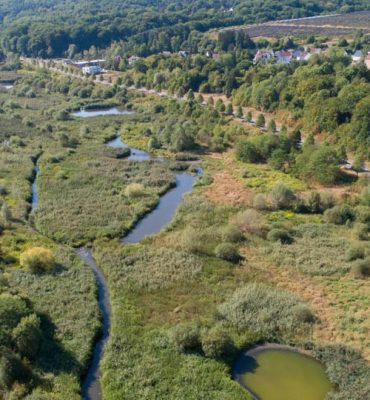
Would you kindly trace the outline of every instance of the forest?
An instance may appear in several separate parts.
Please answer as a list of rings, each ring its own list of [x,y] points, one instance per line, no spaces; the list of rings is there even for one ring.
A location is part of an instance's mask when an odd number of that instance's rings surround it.
[[[271,20],[306,17],[319,14],[368,10],[370,6],[366,0],[335,0],[327,3],[302,0],[298,2],[267,0],[262,1],[254,0],[241,1],[235,0],[199,1],[149,0],[137,1],[123,0],[81,1],[75,2],[68,0],[27,0],[20,2],[0,0],[0,47],[4,54],[10,52],[36,57],[57,57],[66,56],[71,45],[78,53],[89,49],[93,46],[99,49],[106,48],[115,41],[128,42],[130,48],[137,46],[141,55],[148,55],[158,51],[170,51],[187,50],[189,46],[189,37],[213,28],[250,23],[258,23]],[[156,38],[154,44],[150,37]]]

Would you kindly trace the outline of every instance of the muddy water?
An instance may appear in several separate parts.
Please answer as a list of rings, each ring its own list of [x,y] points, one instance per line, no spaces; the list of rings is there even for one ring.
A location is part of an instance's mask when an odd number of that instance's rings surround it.
[[[234,379],[251,393],[255,399],[262,400],[324,400],[328,392],[333,388],[325,372],[323,365],[313,358],[293,350],[287,346],[267,345],[257,347],[241,355],[238,359],[234,367],[233,373]]]

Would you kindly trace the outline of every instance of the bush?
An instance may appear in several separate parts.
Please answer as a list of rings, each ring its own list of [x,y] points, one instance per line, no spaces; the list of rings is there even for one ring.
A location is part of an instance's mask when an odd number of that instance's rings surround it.
[[[5,388],[10,389],[16,381],[21,382],[25,381],[28,377],[29,374],[27,369],[25,368],[20,359],[9,351],[3,351],[0,360],[0,386]]]
[[[178,352],[186,352],[195,351],[199,350],[201,346],[200,333],[200,328],[198,324],[194,323],[183,323],[185,324],[180,324],[173,328],[170,332],[170,339],[172,343]]]
[[[365,258],[367,259],[362,260],[358,260],[352,267],[352,274],[353,274],[355,278],[361,279],[368,278],[370,275],[370,257]]]
[[[289,244],[293,243],[294,239],[293,238],[287,230],[283,229],[273,229],[268,233],[267,238],[270,241],[276,242],[279,241],[283,244]]]
[[[353,246],[349,248],[346,255],[346,260],[350,262],[358,259],[362,259],[365,258],[366,252],[365,247],[363,246]]]
[[[267,210],[268,208],[268,203],[265,195],[261,193],[258,194],[253,197],[253,207],[260,211]]]
[[[293,310],[293,316],[299,321],[305,323],[314,323],[315,321],[315,317],[311,310],[305,305],[301,304],[296,306]]]
[[[356,239],[360,240],[365,241],[369,240],[369,228],[367,224],[360,223],[356,223],[354,226],[353,231]]]
[[[17,327],[13,330],[12,337],[18,351],[21,355],[32,359],[36,356],[39,350],[41,342],[42,337],[42,333],[40,327],[40,319],[34,314],[32,314],[23,318],[22,318]]]
[[[139,183],[131,183],[133,184],[129,184],[124,190],[124,193],[126,197],[131,198],[138,198],[144,196],[146,192],[145,189],[144,185]]]
[[[55,259],[53,254],[51,250],[41,247],[34,247],[27,250],[21,254],[20,259],[20,265],[27,270],[32,273],[41,273],[49,271],[54,267],[55,263]]]
[[[244,211],[237,214],[234,221],[235,225],[238,226],[241,231],[245,233],[255,234],[261,236],[265,234],[266,228],[261,214],[253,209],[249,209]]]
[[[363,223],[368,224],[370,223],[370,207],[362,206],[357,206],[355,210],[356,216],[356,220]]]
[[[225,242],[233,243],[237,243],[243,240],[244,236],[240,229],[234,225],[229,225],[225,227],[224,227],[221,232],[222,240]]]
[[[216,257],[232,262],[238,262],[241,258],[237,249],[233,244],[229,243],[221,243],[216,247],[215,252]]]
[[[281,183],[274,187],[271,193],[271,197],[273,206],[277,209],[287,209],[291,207],[296,198],[294,193],[290,188],[285,185]]]
[[[230,337],[225,329],[220,326],[215,326],[207,331],[202,336],[201,341],[202,349],[206,357],[218,359],[229,354],[233,348],[233,343]]]
[[[291,293],[261,284],[252,283],[235,291],[231,297],[219,307],[220,317],[240,331],[248,330],[255,333],[263,335],[267,339],[279,338],[288,335],[294,335],[294,333],[302,330],[302,328],[308,328],[309,324],[300,320],[294,313],[298,306],[306,306],[301,302]]]
[[[262,161],[260,154],[255,145],[249,141],[242,141],[237,144],[235,152],[236,159],[243,162],[250,163],[257,163]]]
[[[333,208],[326,210],[324,214],[324,218],[327,223],[330,223],[339,225],[344,224],[348,221],[353,221],[355,218],[355,212],[353,208],[346,204],[341,205],[333,207]]]

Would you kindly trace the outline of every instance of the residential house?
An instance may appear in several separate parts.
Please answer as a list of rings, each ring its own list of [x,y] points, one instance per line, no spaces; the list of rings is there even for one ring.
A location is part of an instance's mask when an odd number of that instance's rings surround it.
[[[370,52],[369,52],[366,57],[365,60],[365,64],[368,70],[369,69],[370,71]]]
[[[133,66],[140,58],[136,56],[132,55],[134,56],[130,56],[128,59],[128,64],[129,66]]]
[[[275,54],[276,59],[276,63],[279,64],[287,65],[288,64],[292,61],[293,57],[293,55],[292,51],[286,50],[280,50],[282,51],[277,51]]]
[[[256,64],[260,62],[265,63],[269,60],[274,57],[274,51],[271,49],[267,50],[258,50],[254,58],[253,63]]]
[[[364,56],[362,51],[361,50],[357,50],[351,57],[352,58],[352,62],[354,63],[358,63],[363,59],[363,55]]]

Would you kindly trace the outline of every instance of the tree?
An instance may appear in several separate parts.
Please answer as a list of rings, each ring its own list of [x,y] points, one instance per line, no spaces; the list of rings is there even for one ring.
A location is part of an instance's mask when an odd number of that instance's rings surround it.
[[[220,112],[225,112],[225,108],[226,110],[225,106],[224,101],[223,103],[222,99],[218,99],[216,103],[216,109]]]
[[[233,348],[233,343],[225,328],[216,325],[216,326],[210,329],[204,334],[202,336],[201,341],[202,349],[206,357],[218,359],[226,355],[229,355]]]
[[[225,110],[226,115],[230,115],[229,116],[233,115],[233,107],[231,103],[228,103],[225,109]]]
[[[20,256],[20,265],[28,271],[35,274],[37,273],[41,273],[50,271],[55,265],[55,260],[53,252],[49,249],[41,247],[33,247],[23,252]]]
[[[237,144],[235,154],[236,154],[236,158],[237,160],[249,163],[254,163],[261,162],[261,158],[260,154],[255,146],[252,142],[248,141],[242,141]]]
[[[256,126],[261,127],[261,128],[264,127],[266,122],[265,123],[265,118],[263,114],[262,113],[258,115],[256,122]]]
[[[23,318],[22,318],[17,327],[13,330],[12,337],[15,344],[19,353],[27,358],[32,359],[36,356],[39,351],[42,337],[42,332],[40,326],[40,319],[34,314],[32,314]]]
[[[268,124],[267,128],[270,133],[276,133],[277,130],[275,121],[276,120],[272,119],[268,122]]]
[[[237,109],[235,116],[238,118],[241,118],[239,119],[243,118],[243,111],[241,106],[238,106]]]
[[[248,110],[246,117],[247,122],[252,122],[252,113],[249,111]]]
[[[6,203],[4,202],[1,208],[1,214],[2,220],[5,226],[9,226],[11,222],[12,218],[12,214],[10,209],[8,207]]]
[[[190,89],[187,94],[187,100],[190,101],[194,101],[195,99],[194,93],[192,89]]]

